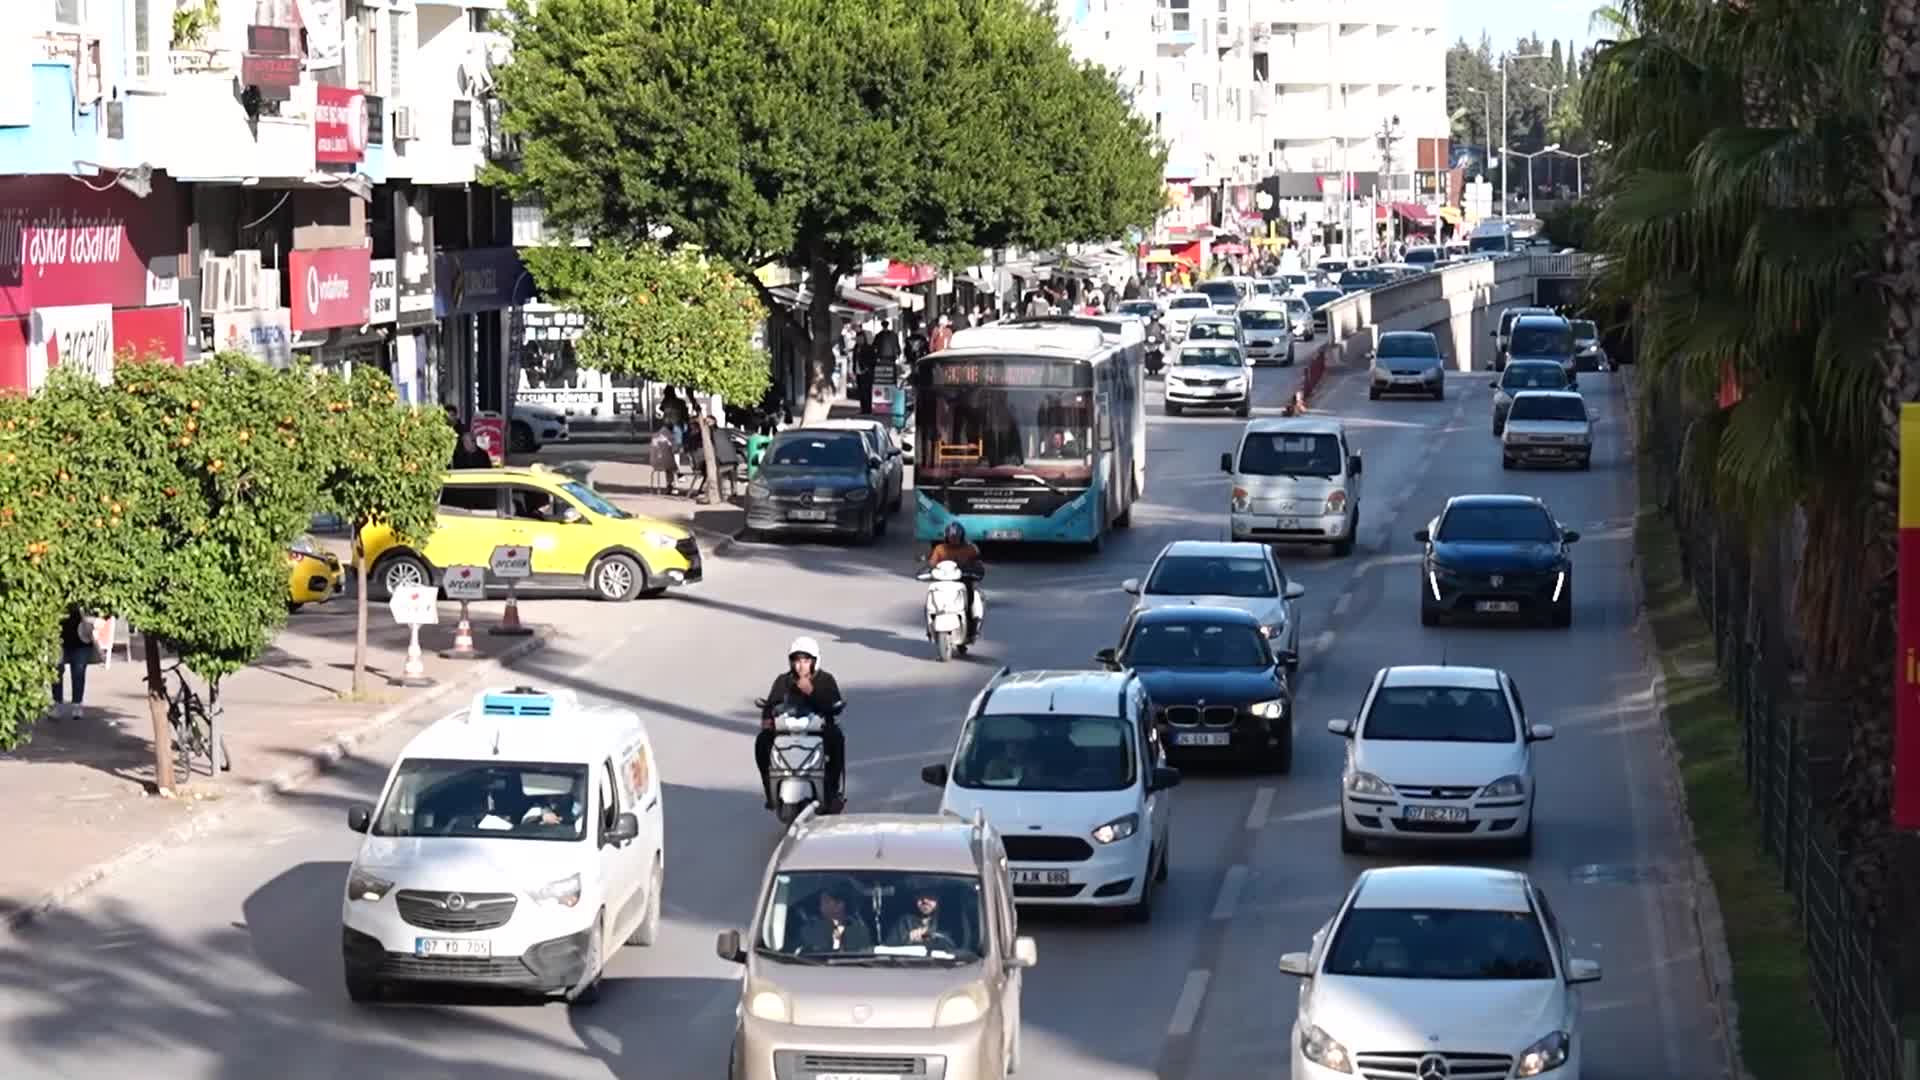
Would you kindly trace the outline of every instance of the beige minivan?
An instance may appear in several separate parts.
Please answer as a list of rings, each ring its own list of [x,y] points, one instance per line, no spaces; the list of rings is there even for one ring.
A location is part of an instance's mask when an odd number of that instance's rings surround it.
[[[1019,936],[1004,846],[984,815],[848,814],[817,818],[811,807],[794,822],[771,857],[751,927],[719,934],[718,956],[745,967],[729,1070],[730,1080],[782,1080],[828,1076],[904,1075],[949,1080],[1002,1080],[1019,1066],[1022,973],[1037,962],[1034,940]]]

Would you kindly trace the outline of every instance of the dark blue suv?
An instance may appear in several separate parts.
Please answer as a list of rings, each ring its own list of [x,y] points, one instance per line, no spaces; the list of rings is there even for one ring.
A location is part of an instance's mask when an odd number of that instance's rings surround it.
[[[1524,495],[1483,494],[1452,497],[1437,518],[1413,537],[1425,547],[1419,584],[1421,624],[1432,627],[1455,616],[1503,616],[1542,619],[1556,627],[1570,627],[1573,615],[1573,570],[1569,547],[1579,539],[1579,533],[1562,527],[1540,499]]]

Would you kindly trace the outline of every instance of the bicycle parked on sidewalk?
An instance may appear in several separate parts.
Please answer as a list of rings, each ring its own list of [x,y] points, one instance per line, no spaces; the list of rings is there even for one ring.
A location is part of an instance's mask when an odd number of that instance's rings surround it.
[[[178,762],[178,784],[185,785],[192,780],[196,759],[204,760],[208,777],[231,770],[232,764],[219,723],[221,712],[218,703],[218,679],[209,681],[208,699],[203,701],[191,686],[183,660],[178,658],[162,673],[174,675],[178,690],[168,695],[168,718]]]

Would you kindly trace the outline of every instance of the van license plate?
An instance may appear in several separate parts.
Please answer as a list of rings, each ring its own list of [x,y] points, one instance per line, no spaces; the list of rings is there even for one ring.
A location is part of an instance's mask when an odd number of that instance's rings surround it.
[[[1012,883],[1016,885],[1067,885],[1071,883],[1069,872],[1062,870],[1025,870],[1015,869],[1010,871]]]
[[[1177,745],[1190,746],[1229,746],[1231,741],[1230,733],[1223,732],[1175,732],[1175,741]]]
[[[465,939],[416,937],[415,956],[420,958],[435,957],[468,958],[486,959],[491,958],[491,941],[486,939]]]

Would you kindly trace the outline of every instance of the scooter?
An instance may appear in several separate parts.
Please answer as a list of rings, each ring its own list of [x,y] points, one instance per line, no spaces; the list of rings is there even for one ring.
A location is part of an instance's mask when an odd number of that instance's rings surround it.
[[[978,570],[964,571],[950,559],[916,575],[916,580],[930,582],[925,606],[928,638],[933,643],[937,659],[944,662],[964,653],[977,640],[984,618],[984,594],[976,585],[984,575]],[[972,610],[967,609],[968,582],[974,582]]]
[[[1144,363],[1144,370],[1149,377],[1158,375],[1162,369],[1167,343],[1167,335],[1157,322],[1147,333]]]
[[[772,726],[776,734],[771,747],[768,778],[774,792],[774,813],[782,825],[790,825],[809,804],[820,803],[821,812],[830,813],[835,809],[825,802],[828,763],[824,735],[829,718],[804,710],[787,710],[776,713]],[[765,709],[766,701],[756,700],[756,707]]]

